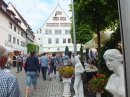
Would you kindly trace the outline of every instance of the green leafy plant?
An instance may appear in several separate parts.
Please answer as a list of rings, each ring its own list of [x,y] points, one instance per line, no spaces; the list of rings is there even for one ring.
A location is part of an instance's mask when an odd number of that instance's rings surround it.
[[[96,73],[98,74],[94,75],[92,79],[90,81],[89,79],[88,86],[88,90],[91,90],[95,92],[99,92],[103,93],[105,89],[106,83],[107,85],[108,78],[109,77],[107,77],[103,74]]]
[[[59,72],[62,77],[69,76],[71,76],[74,72],[74,67],[72,66],[65,65],[67,66],[60,66],[58,69]]]

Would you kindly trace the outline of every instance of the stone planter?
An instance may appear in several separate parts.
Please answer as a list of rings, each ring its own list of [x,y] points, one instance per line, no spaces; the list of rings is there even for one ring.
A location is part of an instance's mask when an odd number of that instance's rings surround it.
[[[96,93],[96,97],[101,97],[101,93],[97,92]]]
[[[71,78],[62,78],[63,80],[64,87],[63,96],[66,97],[70,97],[71,95],[70,88]]]

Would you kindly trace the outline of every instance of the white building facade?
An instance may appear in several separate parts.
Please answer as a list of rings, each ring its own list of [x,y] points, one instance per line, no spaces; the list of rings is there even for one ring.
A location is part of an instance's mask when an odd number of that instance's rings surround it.
[[[35,41],[34,39],[35,44],[39,45],[40,49],[39,53],[46,52],[63,52],[65,51],[65,47],[68,46],[69,50],[73,52],[74,50],[74,46],[73,46],[70,34],[71,22],[69,18],[62,8],[61,8],[59,4],[58,4],[56,8],[54,10],[50,16],[41,28],[39,29],[38,30],[36,34],[34,34],[35,36]],[[80,49],[80,45],[77,45],[77,50],[79,51]]]
[[[0,1],[0,38],[1,36],[0,40],[0,44],[2,44],[12,49],[13,50],[19,50],[23,52],[21,53],[25,53],[27,52],[27,48],[25,47],[26,37],[26,33],[22,27],[21,26],[21,21],[17,18],[15,16],[14,12],[8,9],[8,5],[3,1]]]
[[[16,50],[21,51],[22,54],[27,54],[27,48],[26,46],[27,42],[33,42],[34,40],[34,36],[33,32],[29,26],[20,14],[14,7],[10,2],[7,4],[2,0],[0,0],[0,44],[2,44],[8,47],[13,50]]]

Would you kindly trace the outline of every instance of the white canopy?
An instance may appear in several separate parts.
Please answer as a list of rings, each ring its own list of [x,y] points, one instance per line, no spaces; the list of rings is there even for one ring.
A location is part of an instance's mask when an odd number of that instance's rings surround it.
[[[100,43],[101,43],[106,40],[110,38],[110,33],[111,35],[112,31],[107,31],[101,34],[100,35]],[[98,37],[95,37],[94,40],[97,45],[98,43],[98,39],[97,41]]]
[[[97,48],[97,43],[96,45],[94,39],[93,39],[91,40],[84,45],[85,50],[87,48]]]
[[[98,41],[97,43],[98,39],[97,41],[98,38],[96,37],[94,38],[85,44],[84,46],[85,50],[87,48],[97,48],[98,46],[97,47]],[[100,43],[101,43],[106,40],[110,38],[110,34],[114,31],[111,31],[107,30],[107,31],[101,34],[100,35]]]
[[[9,52],[13,52],[14,50],[8,47],[3,44],[0,45],[4,46],[7,50]]]

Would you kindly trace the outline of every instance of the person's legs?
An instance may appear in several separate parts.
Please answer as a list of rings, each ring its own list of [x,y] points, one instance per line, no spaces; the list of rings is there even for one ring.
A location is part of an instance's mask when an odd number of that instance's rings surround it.
[[[44,67],[44,75],[45,81],[46,79],[47,67]]]
[[[20,62],[20,71],[22,71],[22,62]]]
[[[28,95],[30,87],[28,86],[26,86],[26,97],[28,97]]]
[[[54,73],[56,79],[56,69],[57,69],[55,65],[54,68]]]
[[[26,72],[26,97],[28,97],[28,95],[31,83],[31,77],[30,72]]]
[[[54,69],[54,66],[51,66],[50,69],[50,77],[49,81],[51,81],[52,74]]]
[[[18,61],[17,68],[17,74],[19,71],[20,61],[19,63]]]
[[[34,87],[34,91],[36,92],[33,93],[37,93],[38,90],[36,86],[37,82],[37,72],[31,72],[32,78],[32,83]]]
[[[41,67],[42,74],[43,80],[44,78],[44,67]]]

